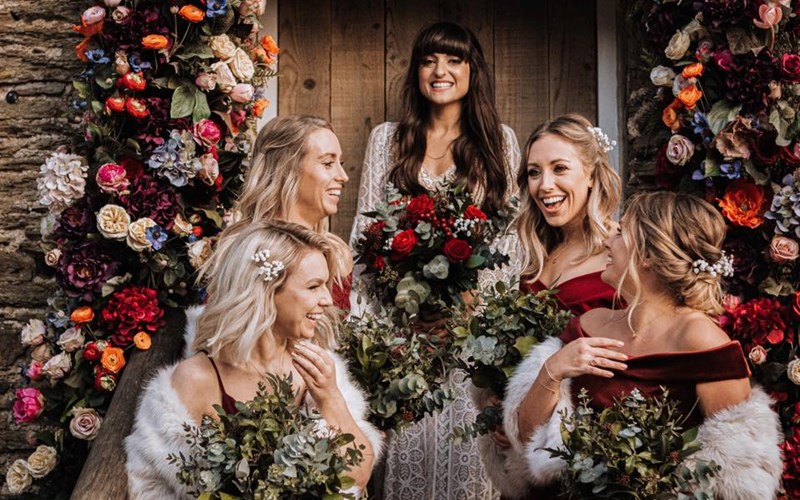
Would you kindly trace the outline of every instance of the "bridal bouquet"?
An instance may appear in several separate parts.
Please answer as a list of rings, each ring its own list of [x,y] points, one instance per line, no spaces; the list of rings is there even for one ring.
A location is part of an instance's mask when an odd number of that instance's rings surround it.
[[[366,227],[356,244],[357,262],[366,265],[364,273],[373,277],[369,280],[370,294],[379,297],[383,304],[392,305],[410,315],[417,314],[423,305],[437,312],[463,302],[461,293],[477,289],[478,271],[493,268],[508,262],[508,256],[495,252],[490,246],[507,224],[505,216],[490,217],[474,204],[465,186],[453,186],[433,193],[404,198],[390,183],[387,187],[386,202],[378,206],[376,210],[363,214],[376,220]]]
[[[286,499],[305,498],[352,499],[356,496],[345,492],[356,483],[346,473],[362,461],[362,454],[353,444],[354,436],[328,430],[318,413],[306,414],[297,407],[291,385],[291,377],[280,378],[268,373],[267,377],[271,392],[262,383],[255,398],[247,403],[236,402],[238,414],[228,415],[217,405],[219,420],[204,415],[200,428],[185,423],[185,435],[190,448],[189,455],[171,455],[166,459],[178,467],[178,479],[191,488],[191,493],[202,499]]]
[[[668,400],[668,390],[663,389],[663,397],[646,398],[636,389],[599,413],[589,406],[589,398],[584,389],[579,396],[579,402],[573,414],[566,418],[562,412],[561,432],[565,448],[547,451],[567,462],[567,471],[562,484],[562,489],[568,498],[628,498],[713,499],[712,482],[719,468],[715,463],[688,459],[701,448],[697,440],[698,427],[682,432],[681,424],[684,419],[678,412],[676,402]]]
[[[483,293],[478,301],[482,304],[477,314],[468,316],[460,325],[457,321],[451,322],[455,346],[460,367],[465,370],[476,387],[490,390],[502,400],[504,396],[506,383],[513,374],[517,366],[536,344],[550,337],[559,335],[572,316],[571,312],[560,309],[555,295],[557,290],[553,289],[543,290],[537,293],[522,292],[518,290],[508,290],[504,283],[498,281],[493,290]],[[492,431],[502,422],[501,408],[490,406],[479,412],[475,424],[455,430],[455,437],[474,436]],[[457,319],[465,316],[453,315]]]
[[[395,320],[396,315],[390,310],[383,310],[376,316],[366,313],[361,317],[351,317],[340,326],[340,354],[348,360],[350,373],[360,386],[367,392],[370,409],[370,421],[383,430],[399,430],[410,423],[421,420],[426,414],[432,414],[443,409],[451,400],[451,393],[443,387],[451,370],[457,366],[451,348],[452,340],[421,331],[409,325],[408,318],[401,316],[399,320]]]

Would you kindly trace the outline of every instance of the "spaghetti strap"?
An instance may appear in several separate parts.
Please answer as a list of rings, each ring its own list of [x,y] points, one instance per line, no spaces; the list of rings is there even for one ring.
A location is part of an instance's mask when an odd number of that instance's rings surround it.
[[[222,403],[222,407],[225,412],[229,414],[234,414],[238,413],[235,404],[235,399],[226,392],[222,379],[215,361],[210,357],[206,351],[199,351],[205,354],[210,362],[215,372],[221,394]]]

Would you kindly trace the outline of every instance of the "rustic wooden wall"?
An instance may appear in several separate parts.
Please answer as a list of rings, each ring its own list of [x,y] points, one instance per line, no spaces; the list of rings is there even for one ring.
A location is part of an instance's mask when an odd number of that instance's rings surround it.
[[[44,267],[39,241],[40,237],[39,222],[44,210],[36,208],[36,178],[40,165],[56,146],[70,143],[78,128],[67,113],[72,77],[83,69],[71,51],[78,40],[72,33],[71,26],[90,2],[81,0],[76,2],[12,0],[4,0],[0,7],[0,106],[0,246],[0,381],[0,485],[10,463],[16,458],[27,457],[32,448],[28,440],[29,428],[23,431],[14,423],[11,413],[13,389],[21,384],[18,367],[25,359],[19,337],[20,328],[29,318],[42,317],[48,296],[54,287],[51,275]],[[9,494],[4,487],[0,496]]]
[[[567,112],[581,112],[596,121],[597,105],[596,73],[597,65],[595,2],[507,0],[307,0],[301,1],[283,0],[278,2],[279,44],[281,48],[278,114],[311,113],[330,119],[341,141],[350,181],[344,191],[338,215],[331,221],[331,229],[342,236],[348,236],[356,209],[359,178],[365,148],[371,128],[386,120],[398,120],[400,113],[400,91],[415,35],[424,26],[439,19],[462,22],[476,33],[494,70],[497,108],[503,122],[511,126],[522,144],[537,124],[546,119]]]

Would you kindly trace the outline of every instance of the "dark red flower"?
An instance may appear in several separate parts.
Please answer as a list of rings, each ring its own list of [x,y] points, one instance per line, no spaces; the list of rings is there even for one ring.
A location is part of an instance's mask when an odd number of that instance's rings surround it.
[[[169,184],[165,185],[160,181],[148,175],[143,175],[131,182],[129,195],[120,196],[120,201],[133,220],[144,217],[148,217],[167,230],[172,228],[177,211],[177,202],[176,195]]]
[[[727,330],[732,339],[741,341],[744,346],[744,351],[748,352],[753,345],[777,344],[784,341],[787,327],[784,319],[787,312],[778,300],[768,298],[756,298],[740,305],[730,313],[732,320],[727,326]]]
[[[100,292],[107,280],[114,276],[120,265],[107,250],[91,243],[87,242],[75,247],[69,255],[62,257],[61,266],[57,271],[56,278],[59,284],[66,294],[71,297],[79,297],[88,302],[92,301],[94,293]]]
[[[98,361],[100,358],[102,353],[99,348],[95,342],[91,341],[86,344],[84,348],[83,354],[83,358],[88,361]]]
[[[467,219],[482,220],[487,220],[487,215],[480,209],[473,205],[469,205],[466,209],[463,216]]]
[[[791,83],[800,82],[800,55],[787,53],[781,57],[780,63],[781,71],[784,81]]]
[[[757,55],[748,52],[742,55],[737,55],[733,67],[734,71],[729,73],[725,81],[726,87],[725,97],[731,102],[738,102],[742,104],[744,113],[754,114],[766,110],[768,103],[768,97],[771,92],[769,85],[771,81],[778,79],[779,75],[777,59],[770,54],[768,50],[763,50]]]
[[[465,241],[458,239],[451,239],[444,244],[443,251],[446,257],[452,262],[461,262],[470,258],[474,249]]]
[[[86,200],[87,199],[83,199],[78,202],[64,209],[59,216],[55,232],[56,238],[61,239],[63,238],[75,241],[83,239],[89,232],[93,231],[96,218]]]
[[[379,271],[383,271],[386,267],[386,263],[384,257],[380,256],[379,256],[374,259],[372,266],[373,268]]]
[[[401,232],[393,238],[391,247],[392,251],[392,259],[396,261],[400,260],[410,254],[416,245],[418,240],[416,233],[412,228]]]
[[[410,222],[415,223],[421,220],[429,220],[433,217],[435,204],[433,199],[424,194],[423,195],[417,196],[411,199],[406,208],[406,216]]]
[[[95,374],[94,388],[98,391],[108,393],[112,392],[116,389],[117,381],[116,375],[103,369],[98,369]]]
[[[125,103],[125,107],[128,114],[137,119],[143,119],[149,115],[149,110],[146,104],[142,99],[134,98],[127,98]]]
[[[162,319],[164,312],[159,306],[156,290],[138,286],[130,286],[114,294],[101,312],[102,318],[108,330],[112,333],[110,339],[113,345],[123,348],[131,344],[134,335],[140,331],[155,333],[163,324]]]
[[[787,437],[785,441],[780,447],[783,455],[784,467],[783,477],[782,475],[784,489],[788,497],[792,499],[800,498],[800,427],[795,427],[786,430],[785,434]]]
[[[124,158],[119,161],[119,165],[125,169],[126,173],[126,177],[130,182],[138,178],[144,174],[144,165],[141,161],[131,158]]]
[[[797,156],[794,151],[797,146],[797,144],[793,147],[782,147],[780,150],[780,156],[782,160],[790,166],[795,167],[800,166],[800,156]]]

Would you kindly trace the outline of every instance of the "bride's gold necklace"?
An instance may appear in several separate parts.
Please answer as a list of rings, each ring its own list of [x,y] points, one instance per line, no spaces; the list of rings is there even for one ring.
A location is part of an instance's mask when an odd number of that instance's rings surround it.
[[[443,153],[439,156],[435,156],[430,154],[426,151],[425,156],[433,160],[439,160],[443,159],[449,152],[452,144],[451,142],[445,149]]]

